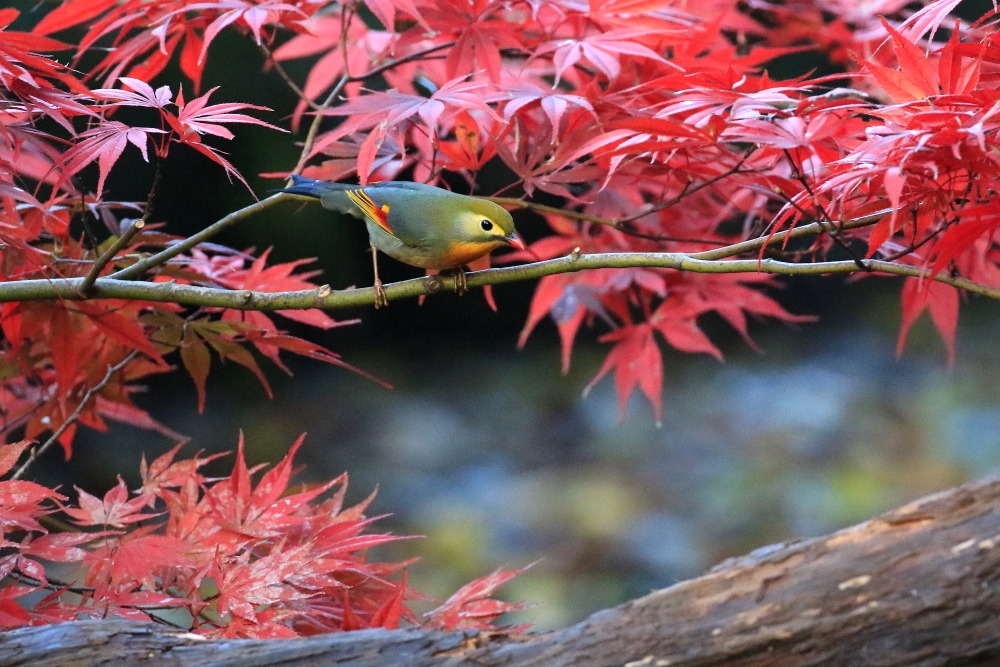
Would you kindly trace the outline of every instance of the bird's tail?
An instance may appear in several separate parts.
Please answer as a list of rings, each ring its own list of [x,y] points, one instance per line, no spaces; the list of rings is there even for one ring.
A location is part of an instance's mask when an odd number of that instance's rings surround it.
[[[324,195],[335,192],[341,192],[351,188],[357,188],[358,186],[354,185],[315,180],[296,175],[291,175],[290,177],[293,183],[290,187],[279,189],[276,191],[318,198],[323,198]]]

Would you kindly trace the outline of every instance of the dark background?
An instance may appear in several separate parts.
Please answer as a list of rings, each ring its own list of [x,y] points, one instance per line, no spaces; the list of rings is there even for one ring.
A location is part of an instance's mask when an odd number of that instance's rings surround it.
[[[733,331],[710,317],[702,322],[728,361],[664,351],[665,381],[663,427],[656,427],[649,404],[636,397],[620,422],[611,378],[604,380],[584,399],[580,393],[601,364],[605,350],[592,331],[582,331],[569,375],[560,375],[557,337],[550,322],[541,324],[522,352],[514,348],[535,285],[529,282],[495,287],[500,313],[489,311],[479,293],[435,296],[422,307],[409,300],[385,308],[332,313],[338,319],[362,318],[361,323],[321,333],[283,320],[290,332],[320,343],[395,386],[391,391],[340,368],[289,357],[292,379],[268,367],[276,398],[270,401],[248,371],[213,363],[206,414],[198,415],[192,382],[182,371],[152,379],[138,402],[166,425],[193,438],[185,452],[233,450],[242,428],[251,463],[277,461],[300,432],[310,433],[298,461],[306,466],[299,478],[318,482],[348,470],[354,502],[381,486],[370,512],[391,514],[379,527],[426,538],[381,548],[377,557],[423,559],[411,569],[411,585],[441,598],[494,568],[539,564],[505,588],[504,598],[534,604],[519,619],[551,628],[701,572],[722,559],[777,541],[821,534],[872,516],[924,493],[997,471],[1000,461],[1000,408],[995,331],[1000,323],[998,304],[979,297],[962,309],[956,367],[947,368],[942,343],[925,317],[914,329],[904,358],[893,356],[899,321],[898,280],[803,278],[785,281],[780,300],[791,313],[819,315],[820,323],[794,327],[760,322],[753,330],[765,353],[748,350]],[[290,204],[273,207],[215,240],[239,248],[273,248],[273,262],[314,256],[325,281],[337,288],[372,282],[363,226],[335,218],[317,206]],[[181,147],[163,166],[153,217],[174,234],[191,234],[254,199],[203,156]],[[160,435],[115,425],[108,433],[80,431],[70,463],[53,454],[33,472],[36,480],[103,493],[119,473],[134,484],[141,454],[155,458],[172,444]],[[220,85],[213,99],[270,105],[280,118],[291,112],[296,100],[276,75],[262,73],[263,58],[248,38],[224,31],[210,51],[203,90]],[[245,125],[232,142],[218,142],[261,197],[282,181],[257,178],[257,173],[288,170],[296,161],[300,136]],[[154,172],[130,147],[109,178],[108,198],[145,200]],[[518,228],[530,241],[546,233],[539,219],[517,212]],[[381,264],[387,281],[419,275],[419,271],[385,259]],[[182,77],[171,68],[154,83],[176,89]],[[296,80],[303,80],[308,62],[287,64]]]

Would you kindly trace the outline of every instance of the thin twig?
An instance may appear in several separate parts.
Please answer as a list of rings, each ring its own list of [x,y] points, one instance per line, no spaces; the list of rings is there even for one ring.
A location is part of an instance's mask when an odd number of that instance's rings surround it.
[[[711,258],[715,259],[732,256],[778,242],[788,238],[796,238],[830,231],[827,223],[811,223],[769,236],[765,235],[758,238],[719,248],[710,252],[720,252],[725,253]],[[574,211],[566,210],[521,199],[504,197],[482,197],[485,199],[501,205],[547,213],[552,213],[573,219],[577,219],[613,227],[617,227],[621,221]],[[838,228],[843,230],[872,225],[891,213],[893,209],[886,209],[857,219],[844,221]],[[664,237],[651,240],[671,240],[683,242],[714,243],[718,241],[703,239]],[[729,253],[729,248],[746,248],[736,253]]]
[[[783,242],[787,240],[829,232],[826,223],[816,222],[768,235],[764,235],[751,239],[711,250],[691,254],[691,258],[710,260],[727,258],[758,250],[763,247]],[[842,222],[838,227],[843,230],[852,229],[873,225],[888,215],[892,214],[892,209],[884,209],[867,215]]]
[[[305,167],[319,131],[324,116],[317,114],[313,118],[303,143],[303,147],[298,161],[291,174],[298,175]],[[339,94],[348,81],[350,76],[346,72],[340,77],[328,96],[320,106],[321,110],[329,107]]]
[[[32,450],[27,459],[9,479],[14,480],[20,479],[31,465],[47,451],[57,440],[67,428],[77,420],[90,400],[102,389],[106,386],[116,372],[122,369],[139,354],[139,350],[133,350],[120,362],[113,366],[109,366],[103,379],[87,391],[75,410],[41,446]]]
[[[859,269],[865,270],[865,266],[860,257],[848,243],[843,239],[839,228],[821,204],[800,167],[791,154],[788,149],[782,149],[793,170],[795,178],[811,198],[815,209],[821,222],[825,219],[831,228],[828,232],[832,240],[839,246],[852,258]],[[792,198],[787,198],[788,203],[792,203]]]
[[[262,52],[286,84],[299,98],[302,101],[314,110],[320,111],[323,107],[311,99],[302,88],[300,88],[286,71],[278,60],[274,58],[272,51],[265,43],[262,42],[258,45]]]
[[[320,110],[329,108],[334,102],[341,91],[350,79],[350,74],[348,64],[347,37],[352,13],[345,5],[341,15],[341,32],[340,43],[343,59],[343,71],[333,88],[320,106]],[[309,158],[324,116],[317,113],[314,117],[307,132],[299,159],[291,174],[296,175],[300,174]]]
[[[28,584],[56,591],[62,590],[79,594],[88,593],[93,593],[96,589],[95,587],[74,585],[46,575],[46,581],[42,581],[36,578],[25,574],[18,569],[14,569],[9,574],[9,576]]]
[[[156,195],[162,176],[162,160],[157,160],[153,183],[148,194],[142,216],[135,222],[129,228],[102,256],[98,258],[82,284],[82,294],[88,296],[94,282],[106,264],[114,258],[118,251],[125,247],[145,226],[153,212]]]
[[[10,577],[16,580],[30,585],[55,591],[72,593],[82,596],[87,593],[94,593],[97,589],[93,587],[72,585],[49,576],[43,581],[25,574],[16,569],[8,573]],[[123,608],[133,609],[145,612],[160,611],[172,611],[185,608],[180,605],[152,605],[135,604],[133,605],[122,605]],[[149,619],[153,621],[175,629],[186,631],[190,630],[190,626],[184,626],[153,614],[149,614]]]
[[[94,283],[104,268],[116,255],[120,250],[127,246],[138,233],[142,230],[145,225],[145,219],[139,219],[134,222],[102,255],[95,260],[91,269],[86,276],[80,286],[81,294],[89,297]]]
[[[614,227],[618,221],[606,218],[537,203],[517,198],[509,197],[498,197],[492,196],[482,198],[504,206],[508,206],[517,208],[533,210],[538,212],[558,214],[568,218],[586,221]]]
[[[179,242],[160,252],[141,260],[126,268],[114,273],[107,277],[120,280],[133,280],[139,278],[151,269],[165,263],[174,257],[213,237],[229,227],[256,212],[263,210],[280,201],[287,199],[289,195],[278,193],[233,212],[201,231]]]
[[[304,169],[316,139],[323,118],[322,111],[329,109],[348,82],[364,82],[390,69],[406,63],[411,62],[436,51],[454,46],[457,42],[453,41],[432,46],[392,60],[358,75],[350,75],[347,64],[346,45],[346,27],[350,22],[342,20],[342,33],[341,42],[344,52],[344,71],[325,100],[318,105],[310,101],[310,106],[317,112],[308,130],[298,162],[291,173],[297,175]]]
[[[135,202],[113,201],[102,201],[89,204],[75,200],[68,200],[65,206],[73,215],[88,210],[92,207],[98,209],[118,209],[141,210],[142,206]],[[60,206],[54,206],[51,210],[59,210]]]
[[[688,182],[679,194],[646,210],[640,211],[632,215],[616,220],[616,226],[626,225],[648,215],[670,207],[678,203],[683,199],[730,176],[740,173],[754,173],[750,171],[743,172],[741,168],[749,156],[745,156],[734,166],[728,170],[693,186]]]
[[[348,82],[362,82],[380,74],[385,71],[406,63],[411,62],[436,51],[452,47],[456,45],[458,41],[451,41],[431,46],[395,59],[387,62],[368,71],[362,74],[348,77]]]
[[[898,251],[889,255],[882,257],[883,261],[894,261],[913,253],[921,247],[944,232],[951,225],[945,224],[926,236],[918,242],[912,242]]]

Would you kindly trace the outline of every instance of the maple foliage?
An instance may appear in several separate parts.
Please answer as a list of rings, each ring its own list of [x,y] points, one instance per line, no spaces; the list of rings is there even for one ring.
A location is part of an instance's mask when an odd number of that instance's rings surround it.
[[[334,180],[412,180],[494,196],[504,205],[535,210],[528,249],[501,259],[529,263],[560,257],[642,257],[651,265],[544,274],[536,288],[519,345],[548,317],[560,333],[564,370],[582,330],[589,329],[609,350],[591,385],[613,375],[622,414],[637,391],[662,415],[663,347],[721,358],[721,351],[702,329],[706,316],[723,320],[752,345],[750,319],[807,322],[778,303],[776,273],[851,271],[866,277],[902,275],[900,351],[915,320],[927,311],[953,357],[960,306],[966,291],[1000,295],[1000,141],[1000,36],[995,8],[978,17],[958,16],[959,0],[767,2],[644,0],[377,0],[341,3],[323,0],[69,0],[27,15],[0,8],[0,428],[4,468],[12,471],[29,438],[59,443],[69,457],[78,425],[104,430],[109,419],[179,437],[132,400],[145,378],[181,367],[192,378],[199,410],[207,406],[206,383],[215,359],[245,367],[270,392],[261,358],[286,371],[282,351],[349,368],[337,353],[280,329],[280,321],[254,307],[256,294],[329,292],[301,260],[274,264],[268,251],[232,249],[210,241],[212,234],[275,201],[237,211],[192,238],[177,237],[153,209],[155,177],[146,202],[117,202],[105,197],[127,151],[159,168],[181,151],[193,151],[224,172],[236,188],[250,185],[222,148],[249,125],[289,133],[302,144],[298,163],[270,165],[271,173]],[[4,482],[2,524],[15,531],[5,572],[22,578],[0,591],[0,621],[12,625],[60,620],[83,613],[148,616],[147,607],[184,608],[200,631],[238,636],[276,636],[408,622],[406,584],[388,582],[393,566],[367,565],[348,556],[384,539],[359,532],[368,522],[334,504],[311,505],[322,490],[285,497],[289,458],[254,486],[240,456],[232,476],[215,482],[197,476],[205,457],[176,463],[172,452],[144,471],[144,486],[134,497],[122,483],[101,500],[82,493],[75,507],[60,494],[19,479],[35,454]],[[217,38],[228,31],[259,46],[268,71],[283,77],[299,97],[293,109],[227,99],[225,86],[202,92],[202,79]],[[511,573],[496,573],[461,591],[430,619],[441,627],[462,629],[505,610],[485,597]],[[58,590],[26,610],[16,602],[46,583],[42,560],[81,562],[86,580],[76,591]],[[38,521],[54,504],[92,533],[48,534]],[[276,311],[283,318],[321,329],[347,324],[314,307]],[[809,52],[822,58],[824,71],[779,78],[777,62]],[[143,287],[130,298],[93,298],[94,287],[108,277]],[[283,66],[308,58],[308,74],[298,83]],[[482,191],[484,170],[506,179],[495,192]],[[690,261],[667,269],[652,262],[664,253]],[[224,558],[190,547],[203,538]],[[174,62],[185,79],[165,80]]]
[[[350,82],[345,103],[318,110],[346,120],[316,139],[305,175],[336,180],[353,174],[362,182],[391,179],[412,172],[412,179],[447,185],[447,171],[458,172],[471,183],[487,160],[501,161],[515,177],[504,189],[562,197],[576,217],[544,211],[553,233],[508,260],[534,261],[579,252],[695,252],[817,221],[833,229],[795,252],[800,260],[822,261],[837,252],[855,259],[883,258],[938,274],[947,271],[996,288],[994,236],[998,227],[993,193],[996,176],[996,39],[991,14],[972,26],[948,18],[957,3],[938,1],[910,14],[904,4],[817,3],[806,11],[768,3],[759,16],[729,4],[691,6],[668,2],[480,3],[370,3],[388,34],[359,28],[363,19],[348,9],[341,13],[341,29],[350,45],[347,70],[356,75],[362,49],[375,64],[393,56],[400,64],[381,72],[387,91],[368,91]],[[763,275],[709,276],[640,268],[545,276],[538,285],[521,343],[545,315],[553,317],[564,343],[564,369],[579,327],[590,322],[613,329],[600,338],[614,346],[594,381],[613,371],[622,407],[635,388],[647,395],[659,419],[663,372],[658,337],[677,350],[721,355],[697,323],[706,313],[718,313],[749,341],[747,316],[804,321],[777,305],[767,289],[775,283]],[[958,301],[954,287],[910,279],[904,292],[900,348],[911,323],[928,304],[952,355]],[[324,40],[300,35],[275,54],[279,60],[319,54],[298,112],[317,102],[338,77],[322,69],[343,42],[327,16]],[[774,81],[762,67],[775,56],[819,49],[843,75]],[[893,211],[874,224],[849,231],[836,228],[845,222],[887,208]],[[742,49],[729,37],[734,30],[756,46]],[[440,47],[444,58],[407,58]]]
[[[376,518],[364,515],[375,494],[356,506],[345,507],[346,474],[322,485],[291,489],[292,459],[304,440],[295,441],[284,459],[253,482],[261,467],[247,468],[241,437],[231,475],[208,479],[199,470],[219,455],[177,459],[179,445],[141,468],[141,487],[130,490],[122,480],[101,498],[77,489],[78,501],[71,505],[65,495],[24,480],[0,480],[0,522],[6,554],[0,557],[0,574],[19,583],[4,587],[0,596],[0,628],[112,616],[165,622],[211,638],[282,638],[377,627],[396,628],[405,624],[444,629],[486,628],[497,616],[520,607],[489,598],[497,588],[521,571],[498,571],[466,585],[451,598],[422,617],[410,609],[407,600],[424,598],[396,576],[407,564],[370,561],[369,549],[404,537],[368,532]],[[30,441],[0,446],[0,475],[7,473]],[[73,564],[72,581],[57,581],[46,575],[45,562]],[[52,533],[39,521],[61,513],[79,530]]]

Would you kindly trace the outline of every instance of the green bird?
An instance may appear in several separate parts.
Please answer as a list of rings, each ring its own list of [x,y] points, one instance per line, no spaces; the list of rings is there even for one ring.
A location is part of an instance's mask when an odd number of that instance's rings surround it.
[[[376,308],[388,304],[378,272],[377,251],[381,251],[401,262],[426,269],[455,271],[457,293],[462,294],[466,288],[464,266],[505,245],[524,250],[526,245],[516,231],[510,213],[496,203],[420,183],[396,181],[379,182],[364,186],[321,181],[292,175],[293,185],[280,191],[318,199],[324,208],[352,215],[365,220],[372,249]]]

